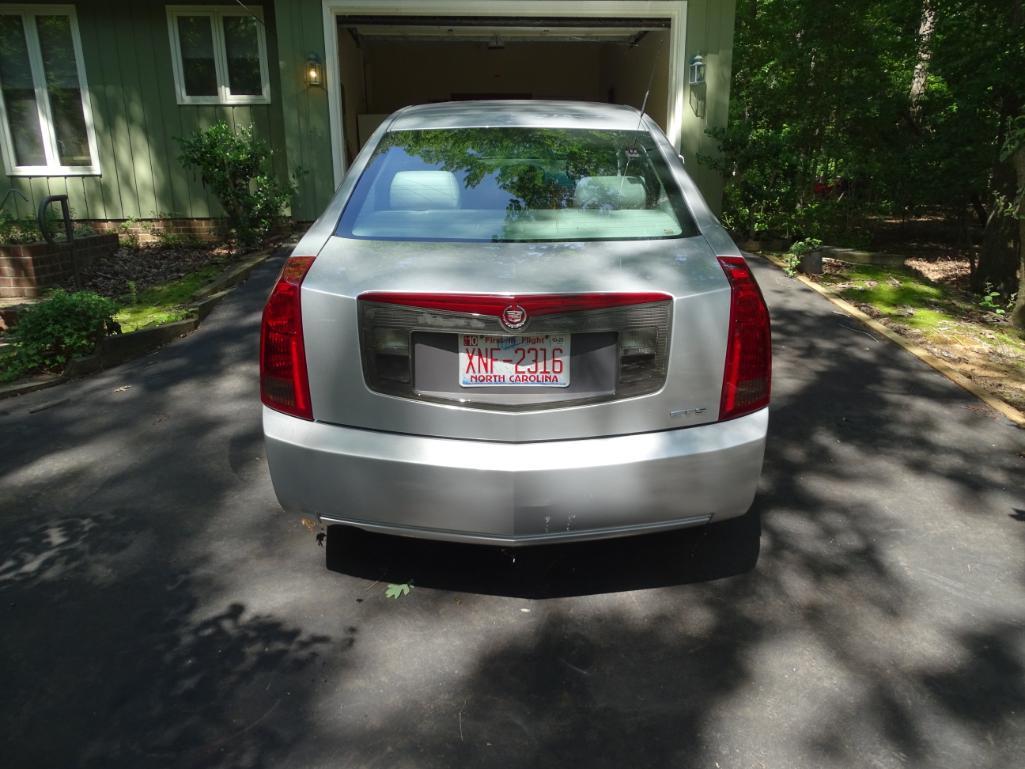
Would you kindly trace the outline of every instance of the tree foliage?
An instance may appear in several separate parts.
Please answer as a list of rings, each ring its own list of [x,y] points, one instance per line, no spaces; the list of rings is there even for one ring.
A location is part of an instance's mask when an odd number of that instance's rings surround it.
[[[408,155],[445,170],[463,174],[466,188],[477,187],[487,176],[491,176],[499,187],[514,196],[510,203],[511,211],[565,207],[572,196],[577,182],[585,176],[606,175],[637,175],[644,181],[649,206],[658,198],[659,182],[651,164],[643,161],[649,142],[632,132],[576,129],[572,130],[509,128],[463,128],[425,131],[394,132],[385,136],[378,148],[379,153],[396,146]]]
[[[739,0],[729,129],[715,133],[723,154],[709,161],[727,177],[723,219],[741,234],[766,233],[790,237],[810,236],[855,242],[864,237],[859,231],[869,214],[910,215],[938,211],[953,221],[977,223],[984,231],[974,278],[977,288],[989,282],[1008,296],[1019,287],[1015,275],[1025,257],[1019,223],[1024,179],[1016,177],[1016,153],[1022,149],[1025,108],[1025,12],[1022,0],[851,0],[825,3],[818,0]]]

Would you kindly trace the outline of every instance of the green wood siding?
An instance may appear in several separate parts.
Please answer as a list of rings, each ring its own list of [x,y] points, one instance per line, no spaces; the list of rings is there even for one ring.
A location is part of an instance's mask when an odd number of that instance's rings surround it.
[[[304,63],[310,52],[325,58],[322,0],[247,0],[247,6],[263,8],[271,81],[270,105],[211,106],[177,105],[165,4],[156,0],[80,0],[76,6],[98,145],[101,176],[84,177],[6,177],[7,185],[0,185],[0,194],[12,187],[27,197],[8,196],[7,209],[18,216],[33,216],[42,196],[67,192],[76,219],[152,218],[165,216],[204,217],[221,215],[218,205],[195,176],[180,166],[176,139],[222,119],[237,127],[250,124],[274,148],[277,173],[299,173],[299,185],[291,211],[297,220],[311,220],[318,215],[334,191],[327,90],[322,87],[307,87],[303,79]],[[688,0],[685,67],[695,52],[703,54],[707,67],[704,117],[696,116],[690,105],[690,86],[686,87],[681,139],[687,167],[714,208],[718,208],[723,183],[717,174],[698,162],[697,154],[714,154],[716,145],[704,132],[709,128],[726,124],[731,70],[735,0]],[[232,5],[231,0],[191,4]]]
[[[321,0],[275,0],[286,144],[290,167],[306,169],[294,208],[295,217],[305,220],[315,218],[331,196],[334,187],[328,118],[327,89],[307,87],[302,78],[304,59],[313,51],[324,57],[324,36]],[[702,53],[706,62],[705,115],[699,118],[690,106],[690,86],[685,86],[681,143],[689,171],[714,209],[719,210],[723,183],[719,175],[698,162],[697,154],[713,155],[717,145],[705,133],[706,129],[727,124],[735,7],[735,0],[689,0],[687,8],[686,60],[678,64],[684,69],[694,53]],[[335,75],[327,70],[328,80]]]
[[[263,6],[271,81],[271,104],[264,105],[212,106],[178,105],[176,101],[165,3],[152,0],[80,0],[75,4],[98,147],[101,175],[85,177],[6,177],[6,185],[0,184],[0,196],[11,186],[27,196],[28,202],[13,194],[8,198],[7,210],[19,216],[34,216],[39,201],[48,194],[67,193],[76,219],[154,218],[163,216],[204,217],[221,215],[219,207],[194,175],[185,171],[179,162],[177,139],[223,118],[234,126],[253,124],[258,134],[276,148],[275,166],[282,175],[288,168],[283,143],[284,134],[272,3]],[[259,2],[246,1],[248,7],[262,7]]]
[[[698,161],[698,155],[715,156],[718,152],[717,143],[705,133],[708,128],[726,126],[728,115],[736,0],[689,0],[687,18],[686,61],[681,64],[685,69],[693,56],[700,53],[706,62],[706,84],[695,88],[695,96],[703,96],[705,101],[705,117],[699,117],[691,106],[691,85],[685,85],[681,146],[688,172],[700,189],[713,210],[720,212],[723,183],[721,175]]]
[[[293,206],[293,214],[297,220],[311,220],[317,217],[333,193],[334,187],[327,90],[323,87],[308,87],[304,80],[304,63],[310,53],[317,53],[323,62],[325,55],[322,4],[319,0],[275,0],[277,24],[279,73],[284,117],[284,141],[291,171],[298,174],[299,187]],[[326,77],[331,78],[334,74],[327,72]]]

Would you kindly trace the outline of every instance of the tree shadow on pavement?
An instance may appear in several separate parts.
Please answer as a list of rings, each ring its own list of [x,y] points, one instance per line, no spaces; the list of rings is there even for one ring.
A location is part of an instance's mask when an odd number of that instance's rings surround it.
[[[33,414],[1,417],[0,482],[11,491],[0,517],[0,690],[6,695],[0,725],[0,763],[14,767],[204,767],[230,769],[288,766],[433,767],[735,767],[1008,767],[1020,764],[1025,738],[1018,722],[1025,705],[1025,612],[1021,600],[1023,527],[1007,511],[1022,511],[1021,436],[976,410],[970,397],[838,315],[773,272],[759,274],[773,307],[777,367],[768,452],[755,515],[722,526],[627,540],[511,550],[410,541],[343,530],[324,555],[304,529],[294,538],[272,499],[261,454],[255,364],[256,326],[271,267],[259,284],[225,303],[196,335],[147,360],[83,383],[66,404]],[[391,602],[376,581],[409,581],[417,587],[407,598]]]
[[[240,512],[258,534],[278,513],[270,504],[245,496],[263,467],[255,379],[256,336],[253,332],[264,293],[260,288],[229,297],[199,333],[146,358],[35,398],[60,398],[59,406],[33,412],[17,400],[0,429],[0,483],[5,488],[0,523],[0,604],[4,629],[0,636],[0,765],[21,769],[170,767],[244,769],[279,766],[291,749],[307,737],[312,686],[327,659],[338,673],[345,670],[358,630],[353,626],[334,634],[311,632],[275,612],[255,607],[226,588],[227,565],[240,552],[261,551],[256,537],[236,537]],[[275,268],[272,264],[255,280],[267,284]]]
[[[799,303],[777,301],[773,307],[778,374],[762,488],[755,508],[761,523],[760,547],[733,554],[734,539],[696,530],[629,540],[517,550],[418,542],[343,530],[329,537],[327,565],[337,576],[399,582],[412,579],[417,589],[394,609],[403,616],[439,617],[430,627],[456,650],[434,669],[442,680],[431,693],[389,703],[377,713],[379,722],[406,728],[385,738],[385,727],[359,730],[337,748],[350,764],[372,764],[386,738],[394,766],[551,767],[579,764],[594,767],[786,766],[813,769],[867,765],[886,767],[1011,766],[1025,753],[1025,738],[1015,720],[1025,706],[1025,617],[1020,594],[1020,536],[1005,511],[1021,509],[1020,435],[987,414],[965,393],[807,294]],[[507,605],[492,597],[547,598],[543,603]],[[473,629],[458,634],[447,626],[455,620]],[[464,654],[467,633],[482,638]]]
[[[120,512],[48,520],[26,527],[19,536],[0,542],[0,601],[4,605],[5,631],[0,637],[1,683],[6,702],[0,738],[5,766],[30,767],[270,767],[285,748],[303,737],[302,719],[294,719],[307,700],[295,687],[296,678],[330,651],[336,655],[353,646],[354,634],[341,639],[305,632],[269,615],[250,612],[238,601],[211,613],[204,597],[211,587],[188,570],[174,568],[140,520]],[[293,718],[270,720],[279,709]]]

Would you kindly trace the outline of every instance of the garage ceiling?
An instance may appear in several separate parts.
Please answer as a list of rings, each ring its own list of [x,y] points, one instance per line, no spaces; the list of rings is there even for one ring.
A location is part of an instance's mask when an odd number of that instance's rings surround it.
[[[669,26],[669,19],[648,19],[626,18],[622,19],[453,17],[377,16],[351,16],[339,18],[339,25],[349,31],[357,42],[439,42],[450,41],[487,43],[492,47],[501,48],[506,42],[578,42],[635,44],[649,32],[666,30]]]

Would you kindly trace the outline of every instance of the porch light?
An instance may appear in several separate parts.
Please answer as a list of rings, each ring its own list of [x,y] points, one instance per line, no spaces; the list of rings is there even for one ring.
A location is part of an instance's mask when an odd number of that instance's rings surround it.
[[[317,53],[310,53],[307,59],[305,67],[305,81],[308,86],[321,86],[323,83],[323,73],[321,60]]]
[[[692,85],[699,85],[704,83],[706,70],[704,60],[702,54],[695,54],[692,58],[689,67],[689,83]]]

